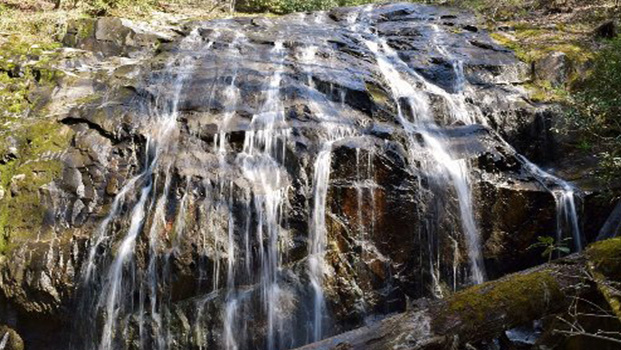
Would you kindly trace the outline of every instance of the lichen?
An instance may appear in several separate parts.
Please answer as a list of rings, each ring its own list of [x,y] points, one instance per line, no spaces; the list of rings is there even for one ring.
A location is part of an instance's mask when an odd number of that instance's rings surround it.
[[[367,82],[366,86],[367,90],[369,93],[372,99],[376,104],[381,105],[389,105],[391,101],[391,100],[384,90],[373,84]]]

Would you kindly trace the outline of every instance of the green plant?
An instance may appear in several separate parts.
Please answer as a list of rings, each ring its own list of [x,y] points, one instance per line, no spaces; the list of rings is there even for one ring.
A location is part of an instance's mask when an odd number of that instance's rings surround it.
[[[577,145],[577,148],[585,152],[591,151],[593,147],[592,143],[587,139],[581,139]]]
[[[621,37],[606,42],[607,47],[597,54],[593,62],[593,66],[586,78],[576,84],[573,93],[567,98],[568,106],[563,119],[563,124],[557,128],[567,134],[575,134],[579,136],[580,142],[576,147],[585,150],[584,145],[590,145],[589,150],[598,154],[599,162],[598,177],[613,186],[621,174]]]
[[[537,237],[538,242],[535,243],[528,247],[528,249],[545,248],[541,256],[548,259],[548,262],[550,262],[555,252],[566,254],[570,252],[566,242],[570,241],[572,238],[566,238],[558,242],[554,238],[550,236],[541,236]]]

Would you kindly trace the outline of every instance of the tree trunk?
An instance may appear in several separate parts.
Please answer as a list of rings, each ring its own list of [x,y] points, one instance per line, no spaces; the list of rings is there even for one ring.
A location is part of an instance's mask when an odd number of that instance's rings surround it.
[[[522,272],[507,276],[499,280],[472,287],[457,293],[443,300],[422,302],[424,305],[399,315],[387,318],[372,325],[358,329],[300,348],[300,350],[355,349],[377,350],[383,349],[450,349],[460,344],[473,343],[494,338],[504,331],[540,318],[567,310],[567,306],[573,297],[591,292],[596,288],[590,277],[586,254],[575,254],[569,257]],[[621,243],[616,248],[621,257]],[[584,288],[586,279],[588,288]]]

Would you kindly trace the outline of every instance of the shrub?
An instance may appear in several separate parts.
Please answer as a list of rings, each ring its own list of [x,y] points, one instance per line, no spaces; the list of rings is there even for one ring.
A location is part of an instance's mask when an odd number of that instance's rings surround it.
[[[592,70],[584,80],[576,86],[575,91],[570,99],[570,105],[565,122],[567,123],[566,128],[584,134],[590,143],[596,145],[599,152],[601,175],[605,180],[612,182],[621,178],[621,36],[609,41],[607,47],[600,52],[594,60]]]
[[[238,0],[236,4],[236,10],[246,12],[270,12],[280,14],[295,12],[321,10],[325,10],[340,6],[349,6],[360,5],[366,3],[375,2],[371,0]]]

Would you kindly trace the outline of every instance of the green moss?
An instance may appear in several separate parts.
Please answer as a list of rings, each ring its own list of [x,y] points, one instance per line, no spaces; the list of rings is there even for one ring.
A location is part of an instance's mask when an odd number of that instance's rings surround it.
[[[5,125],[10,122],[28,115],[37,107],[42,107],[38,98],[41,88],[49,89],[55,87],[66,75],[61,71],[53,68],[52,63],[58,56],[57,51],[49,51],[58,48],[58,44],[31,45],[17,39],[9,44],[7,43],[0,45],[0,125]],[[4,127],[0,126],[0,132]]]
[[[589,260],[594,268],[595,269],[603,274],[608,278],[617,279],[617,280],[621,279],[621,238],[617,238],[595,243],[588,248],[586,253]]]
[[[373,84],[367,83],[366,85],[367,91],[368,91],[370,95],[372,100],[377,104],[382,106],[389,105],[391,101],[391,99],[386,93],[386,92],[377,86]]]
[[[77,37],[82,40],[90,37],[94,36],[95,28],[95,20],[91,19],[82,19],[77,21]]]
[[[8,252],[13,244],[19,243],[20,240],[35,237],[39,234],[45,213],[45,209],[41,202],[40,188],[60,176],[62,172],[62,164],[58,159],[44,157],[63,151],[68,145],[73,135],[71,129],[50,120],[42,120],[38,119],[12,131],[12,137],[16,140],[19,158],[0,165],[0,185],[5,191],[4,197],[0,202],[0,255]],[[5,142],[0,147],[0,153],[4,155],[4,149],[9,145]]]
[[[602,295],[608,303],[611,309],[621,321],[621,296],[618,291],[610,285],[609,280],[621,281],[621,238],[617,238],[599,242],[593,244],[587,249],[586,254],[590,264],[594,278],[597,284],[598,288]]]
[[[544,271],[530,274],[512,276],[504,280],[486,283],[457,293],[447,300],[448,304],[444,314],[440,316],[440,322],[444,322],[452,316],[458,314],[462,320],[466,329],[477,329],[490,321],[491,315],[497,315],[499,310],[507,310],[507,314],[516,315],[519,319],[523,314],[523,319],[513,320],[517,323],[530,321],[532,316],[548,308],[547,300],[553,300],[562,293],[558,284],[550,272]],[[542,296],[550,296],[545,298]]]

